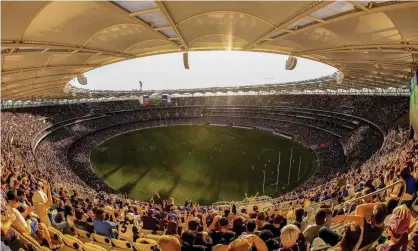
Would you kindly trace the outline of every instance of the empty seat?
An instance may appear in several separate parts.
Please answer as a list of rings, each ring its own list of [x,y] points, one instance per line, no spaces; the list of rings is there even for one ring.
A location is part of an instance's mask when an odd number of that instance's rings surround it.
[[[157,241],[151,239],[145,238],[139,238],[141,239],[137,239],[137,241],[133,243],[134,247],[138,250],[136,251],[151,251],[152,249],[152,247],[156,247],[158,246]]]
[[[165,231],[156,231],[156,234],[160,236],[165,234]]]
[[[157,243],[159,241],[160,237],[159,235],[146,235],[145,237],[149,239],[155,240]]]
[[[153,230],[140,229],[139,231],[140,235],[141,233],[145,235],[149,235],[153,234]]]
[[[83,250],[86,251],[107,251],[107,249],[101,246],[97,245],[93,243],[85,243],[83,246]]]
[[[48,231],[51,237],[52,238],[62,244],[63,243],[63,239],[64,235],[58,230],[53,227],[48,227]]]
[[[74,249],[78,250],[82,250],[83,246],[83,244],[80,240],[73,236],[67,234],[63,236],[63,241],[65,245]]]
[[[92,241],[93,239],[92,235],[88,232],[84,230],[77,228],[75,228],[75,231],[77,235],[81,237]]]
[[[98,242],[96,243],[101,244],[101,246],[108,249],[112,245],[111,241],[108,237],[100,235],[93,233],[92,236],[95,242]]]
[[[116,239],[112,238],[111,241],[114,246],[118,248],[129,250],[132,250],[132,245],[129,241]]]

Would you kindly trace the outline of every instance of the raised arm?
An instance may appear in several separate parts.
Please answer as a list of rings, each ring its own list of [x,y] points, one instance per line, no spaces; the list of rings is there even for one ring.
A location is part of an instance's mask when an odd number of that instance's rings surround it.
[[[355,215],[365,217],[366,213],[372,211],[373,209],[378,203],[366,203],[368,204],[363,204],[356,207],[355,211]]]
[[[359,224],[360,227],[364,227],[364,218],[363,216],[351,215],[341,215],[334,217],[332,220],[333,223],[340,223],[346,221],[353,221]]]
[[[53,200],[51,192],[51,188],[48,182],[46,185],[46,190],[48,201],[47,201],[45,206],[48,208],[52,206],[53,202]]]

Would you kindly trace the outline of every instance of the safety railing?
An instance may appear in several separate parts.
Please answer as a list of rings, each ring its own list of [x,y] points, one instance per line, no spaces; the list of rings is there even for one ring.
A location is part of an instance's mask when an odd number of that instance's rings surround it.
[[[404,199],[404,198],[406,191],[406,183],[403,181],[397,181],[397,182],[371,193],[361,196],[360,197],[351,199],[342,203],[341,205],[341,209],[343,209],[346,215],[348,215],[355,209],[354,206],[355,206],[367,203],[373,203],[377,202],[376,199],[381,202],[381,201],[385,201],[385,198],[387,198],[396,186],[400,184],[402,185],[402,189],[401,190],[402,192],[400,198],[399,196],[398,206]]]

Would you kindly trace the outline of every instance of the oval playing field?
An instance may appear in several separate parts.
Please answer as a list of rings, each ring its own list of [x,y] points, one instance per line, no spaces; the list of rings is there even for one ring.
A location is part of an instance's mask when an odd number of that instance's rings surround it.
[[[232,127],[218,126],[191,126],[186,125],[154,128],[126,133],[105,141],[92,153],[91,160],[94,172],[110,186],[138,200],[148,200],[157,191],[164,197],[172,197],[180,203],[187,198],[202,204],[208,204],[222,200],[233,200],[238,201],[244,199],[246,193],[250,196],[263,193],[264,170],[265,174],[264,194],[273,197],[277,196],[284,191],[288,191],[307,180],[314,172],[316,168],[316,157],[312,152],[289,139],[275,135],[269,132]],[[278,189],[276,192],[276,178],[279,170]]]

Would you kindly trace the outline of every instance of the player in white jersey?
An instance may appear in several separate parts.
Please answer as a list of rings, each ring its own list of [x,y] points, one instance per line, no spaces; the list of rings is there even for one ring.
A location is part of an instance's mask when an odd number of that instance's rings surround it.
[[[120,222],[118,226],[118,238],[124,240],[128,241],[135,242],[138,237],[139,237],[138,228],[135,223],[134,218],[135,218],[133,213],[128,213],[125,217],[125,221]]]

